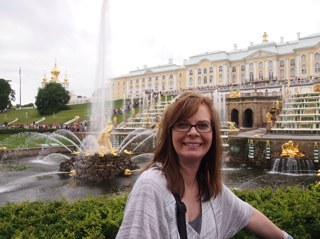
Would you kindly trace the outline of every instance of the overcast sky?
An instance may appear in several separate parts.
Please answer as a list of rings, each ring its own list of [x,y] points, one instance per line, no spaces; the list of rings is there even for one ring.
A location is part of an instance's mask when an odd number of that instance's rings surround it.
[[[209,51],[220,50],[231,51],[234,44],[238,44],[238,49],[246,48],[252,41],[254,44],[262,42],[263,31],[269,34],[269,41],[279,42],[281,36],[286,41],[295,40],[298,31],[303,37],[320,32],[320,0],[270,0],[266,1],[248,0],[109,0],[108,12],[110,29],[109,36],[109,50],[110,68],[113,76],[120,76],[145,65],[152,66],[167,64],[170,57],[178,65],[183,65],[183,60],[193,55]],[[20,103],[19,76],[19,70],[21,66],[22,92],[22,104],[34,102],[36,94],[45,73],[50,78],[50,72],[56,60],[58,68],[61,72],[59,79],[63,80],[67,72],[70,84],[69,90],[78,95],[90,96],[94,88],[98,58],[98,46],[102,0],[0,0],[0,77],[11,81],[12,88],[16,91],[16,103]]]

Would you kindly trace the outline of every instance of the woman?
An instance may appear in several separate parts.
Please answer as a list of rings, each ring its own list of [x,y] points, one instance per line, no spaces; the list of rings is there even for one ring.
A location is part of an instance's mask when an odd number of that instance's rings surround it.
[[[214,238],[221,239],[230,238],[245,227],[257,235],[263,238],[281,239],[290,237],[276,226],[260,212],[238,198],[222,183],[221,174],[221,142],[219,128],[219,121],[216,113],[209,98],[196,93],[185,93],[166,109],[158,129],[157,144],[152,162],[147,166],[136,182],[128,199],[122,224],[116,238],[180,238],[177,224],[175,195],[179,196],[186,207],[186,229],[188,238]]]

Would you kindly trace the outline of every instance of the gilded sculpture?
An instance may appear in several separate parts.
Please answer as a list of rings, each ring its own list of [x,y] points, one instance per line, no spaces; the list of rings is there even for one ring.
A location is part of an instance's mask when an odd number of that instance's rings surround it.
[[[281,156],[296,157],[302,157],[305,155],[303,154],[299,151],[299,149],[298,144],[294,145],[292,140],[289,140],[289,141],[285,143],[281,146],[282,150]]]

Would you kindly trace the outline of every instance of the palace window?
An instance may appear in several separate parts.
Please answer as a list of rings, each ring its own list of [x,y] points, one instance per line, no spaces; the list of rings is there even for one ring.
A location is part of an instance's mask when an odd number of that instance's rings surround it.
[[[307,69],[305,64],[303,64],[301,69],[301,73],[304,74],[308,73],[307,72]]]
[[[241,82],[245,82],[245,74],[241,74]]]
[[[170,79],[173,79],[173,74],[170,74]]]
[[[155,80],[158,81],[158,76],[157,77],[156,75]]]
[[[207,84],[207,76],[204,76],[204,78],[203,83],[206,84]]]
[[[171,80],[169,84],[170,89],[173,89],[173,85],[174,85],[173,81]]]
[[[189,75],[193,75],[193,71],[191,69],[189,72]]]
[[[130,80],[130,85],[132,85],[133,81],[134,80]]]
[[[245,65],[243,65],[242,64],[241,69],[242,72],[245,71]]]
[[[295,77],[295,68],[291,68],[290,71],[290,77]]]
[[[149,76],[149,82],[153,81],[152,80],[151,76],[150,78]]]
[[[290,61],[290,66],[295,66],[295,61],[296,60],[292,59]]]
[[[284,67],[284,61],[282,59],[280,62],[280,67]]]
[[[236,75],[233,75],[232,78],[232,83],[236,83]]]
[[[182,76],[182,73],[179,73],[179,78],[183,77]]]
[[[315,53],[314,58],[316,61],[320,60],[320,54],[319,53]]]
[[[269,71],[269,80],[273,80],[273,71]]]
[[[259,71],[259,79],[262,80],[263,80],[263,72],[261,71]]]
[[[301,62],[306,62],[306,55],[303,54],[301,57]]]
[[[204,68],[203,71],[204,74],[207,74],[207,68]]]
[[[140,83],[139,82],[139,79],[136,79],[136,84]]]
[[[198,77],[198,85],[202,84],[201,83],[201,77]]]
[[[213,73],[213,67],[210,67],[209,69],[209,73]]]
[[[273,67],[273,62],[270,60],[268,63],[268,67],[271,68]]]
[[[234,65],[232,68],[232,72],[236,72],[236,67]]]
[[[316,63],[315,66],[315,71],[316,73],[320,73],[320,64],[318,63]]]
[[[219,72],[222,72],[223,71],[223,67],[221,66],[219,66]]]
[[[191,77],[189,80],[189,85],[192,86],[193,84],[193,79]]]
[[[261,62],[259,62],[259,69],[262,69],[263,67],[263,63]]]
[[[166,78],[165,75],[162,75],[162,79],[165,79]]]
[[[253,82],[254,80],[254,76],[253,72],[250,72],[250,82]]]
[[[142,78],[142,82],[144,83],[145,82],[145,78]]]
[[[198,74],[201,74],[201,68],[198,69]]]
[[[280,78],[283,79],[284,77],[284,70],[282,68],[280,71]]]
[[[210,75],[209,82],[212,83],[213,81],[213,77],[214,76]]]

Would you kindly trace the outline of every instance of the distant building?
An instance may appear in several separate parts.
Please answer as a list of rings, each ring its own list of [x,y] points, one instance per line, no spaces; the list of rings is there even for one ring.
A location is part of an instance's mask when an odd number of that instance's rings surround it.
[[[297,38],[292,41],[284,41],[283,37],[280,38],[280,42],[269,42],[267,32],[262,35],[262,42],[257,44],[250,43],[248,47],[244,49],[238,49],[237,44],[234,44],[234,49],[228,52],[224,51],[218,51],[208,52],[189,57],[181,66],[174,64],[171,58],[168,64],[154,67],[149,67],[145,66],[141,69],[131,71],[126,75],[113,78],[113,98],[116,99],[137,97],[141,97],[143,93],[152,91],[159,92],[178,92],[182,90],[208,88],[208,90],[218,89],[231,90],[237,88],[259,84],[264,84],[267,88],[272,86],[281,82],[302,82],[316,79],[320,79],[320,33],[304,37],[300,37],[300,33],[297,33]],[[280,92],[280,89],[274,91]]]
[[[65,78],[61,82],[59,79],[60,71],[57,67],[56,63],[55,63],[53,68],[51,71],[51,77],[49,81],[47,78],[45,73],[43,80],[42,78],[42,88],[43,88],[49,83],[60,83],[65,89],[69,91],[70,99],[69,104],[78,104],[87,103],[91,100],[84,96],[79,96],[75,94],[71,91],[69,89],[69,81],[67,77],[67,74],[65,74]]]

